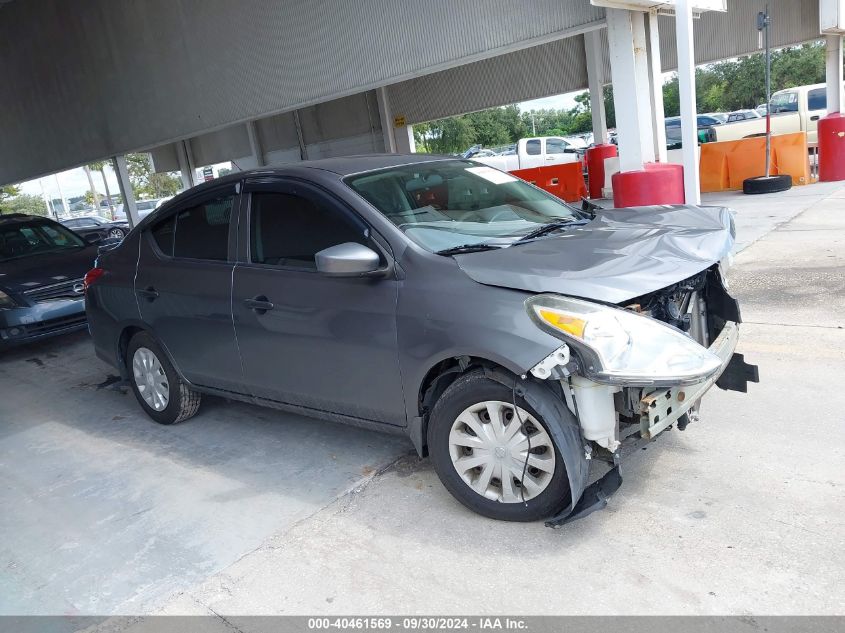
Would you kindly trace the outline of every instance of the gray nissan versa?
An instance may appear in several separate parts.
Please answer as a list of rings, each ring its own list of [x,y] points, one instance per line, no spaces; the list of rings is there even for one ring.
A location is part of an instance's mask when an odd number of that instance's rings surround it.
[[[744,392],[757,371],[735,352],[740,314],[725,280],[735,234],[730,210],[719,207],[671,206],[610,210],[577,209],[515,177],[469,160],[428,156],[372,155],[321,160],[227,176],[184,192],[147,217],[115,248],[102,254],[86,278],[88,319],[97,354],[122,372],[150,418],[167,425],[196,415],[203,394],[215,394],[347,423],[408,434],[421,455],[428,454],[443,484],[461,503],[488,517],[517,521],[544,518],[556,526],[600,507],[621,482],[618,461],[626,448],[651,439],[672,425],[682,429],[697,418],[701,397],[713,385]]]

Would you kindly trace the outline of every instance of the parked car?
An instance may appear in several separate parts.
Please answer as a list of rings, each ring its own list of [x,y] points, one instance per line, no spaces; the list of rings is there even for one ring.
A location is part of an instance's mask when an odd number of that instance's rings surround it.
[[[744,391],[755,370],[735,354],[740,310],[724,284],[734,233],[731,212],[723,207],[665,206],[602,211],[596,218],[511,175],[469,160],[421,155],[384,155],[328,159],[226,176],[184,192],[141,223],[119,246],[101,255],[86,277],[88,318],[96,353],[127,378],[143,410],[158,423],[173,424],[196,415],[204,394],[215,394],[369,428],[408,434],[421,455],[429,454],[442,483],[463,504],[488,517],[510,520],[549,518],[555,523],[597,507],[620,481],[614,463],[621,445],[652,438],[674,424],[681,429],[696,418],[701,397],[713,385]],[[590,465],[608,461],[612,470],[587,489]]]
[[[758,114],[762,117],[763,117],[767,114],[768,108],[767,103],[763,103],[758,105],[755,109]]]
[[[727,119],[727,123],[731,123],[737,121],[741,121],[753,119],[758,119],[762,116],[756,110],[748,109],[738,110],[730,113]]]
[[[36,340],[84,328],[86,321],[83,289],[83,278],[96,259],[97,247],[57,222],[43,217],[20,214],[0,215],[0,311],[0,348]]]
[[[70,218],[59,220],[63,225],[71,229],[78,234],[86,238],[90,235],[95,235],[100,240],[104,240],[110,238],[123,239],[130,229],[128,223],[120,221],[110,221],[104,218],[97,216],[81,216],[83,217]]]
[[[769,106],[771,111],[770,122],[772,134],[784,134],[805,131],[808,143],[817,143],[817,130],[818,120],[826,114],[827,103],[826,84],[814,84],[777,91],[772,96]],[[720,141],[741,139],[766,134],[766,121],[764,117],[728,123],[715,130],[715,139]]]
[[[139,219],[142,219],[154,211],[158,206],[162,199],[153,199],[149,200],[144,200],[136,201],[136,206],[138,211]],[[121,203],[116,209],[114,214],[116,220],[125,221],[127,220],[125,204]]]
[[[472,156],[473,160],[502,170],[507,171],[558,164],[577,162],[582,157],[587,146],[582,139],[555,137],[521,138],[516,144],[516,151],[512,154],[508,154],[489,156]]]
[[[681,117],[677,116],[673,117],[666,117],[664,121],[666,136],[667,147],[670,149],[679,149],[682,145],[681,122]],[[710,130],[715,126],[722,125],[721,120],[709,115],[697,115],[697,137],[699,142],[707,142],[714,139],[713,134]]]

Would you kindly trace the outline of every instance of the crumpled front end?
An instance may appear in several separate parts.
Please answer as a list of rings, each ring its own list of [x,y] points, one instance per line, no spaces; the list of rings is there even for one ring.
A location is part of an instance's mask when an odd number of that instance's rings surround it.
[[[562,346],[531,369],[531,374],[538,379],[559,381],[568,407],[578,419],[581,428],[585,458],[610,463],[611,471],[587,488],[573,511],[548,521],[551,526],[560,525],[606,505],[606,499],[621,483],[619,465],[624,455],[675,424],[682,431],[690,421],[697,421],[703,395],[715,384],[724,389],[747,391],[747,382],[758,382],[757,367],[745,364],[743,356],[735,353],[741,319],[737,302],[726,290],[722,265],[717,265],[671,286],[625,302],[613,308],[602,307],[595,315],[578,313],[578,306],[562,301],[559,305],[543,298],[531,299],[537,322],[546,321],[545,327],[556,327],[564,333]],[[652,341],[634,340],[651,337]]]

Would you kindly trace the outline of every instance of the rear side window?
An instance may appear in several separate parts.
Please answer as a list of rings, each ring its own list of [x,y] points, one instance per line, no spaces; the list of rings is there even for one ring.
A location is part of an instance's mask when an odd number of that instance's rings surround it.
[[[547,154],[561,154],[565,153],[566,145],[565,147],[565,142],[561,139],[552,138],[547,140],[546,144],[546,148]]]
[[[182,211],[159,222],[152,227],[152,236],[160,250],[164,253],[173,257],[224,261],[228,259],[228,246],[229,224],[234,197],[226,197],[208,202]]]
[[[541,155],[541,143],[539,139],[534,139],[526,142],[526,153],[529,155]]]
[[[826,100],[826,88],[812,89],[808,93],[808,110],[821,110],[826,109],[827,105]]]
[[[226,260],[228,256],[228,245],[229,223],[233,198],[227,197],[209,202],[177,213],[173,243],[173,257],[214,260]]]
[[[152,231],[152,235],[159,249],[164,253],[170,256],[173,254],[173,243],[175,222],[176,216],[174,215],[160,222],[153,227]]]
[[[260,193],[252,194],[251,211],[251,261],[255,263],[316,270],[315,254],[326,248],[348,242],[367,243],[364,227],[336,208],[305,197],[283,193]]]

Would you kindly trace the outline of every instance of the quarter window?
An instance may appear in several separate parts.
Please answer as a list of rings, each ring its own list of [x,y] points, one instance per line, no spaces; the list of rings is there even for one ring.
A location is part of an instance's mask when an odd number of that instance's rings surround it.
[[[529,155],[541,155],[541,141],[538,139],[534,139],[526,141],[526,153]]]
[[[315,254],[326,248],[348,242],[368,244],[364,226],[332,206],[300,196],[284,193],[259,192],[252,194],[251,213],[251,261],[255,263],[316,270]]]
[[[826,97],[826,88],[812,89],[808,93],[808,110],[812,111],[815,110],[823,110],[827,108]]]
[[[566,145],[563,139],[551,138],[546,141],[546,150],[547,154],[561,154],[565,153]]]

